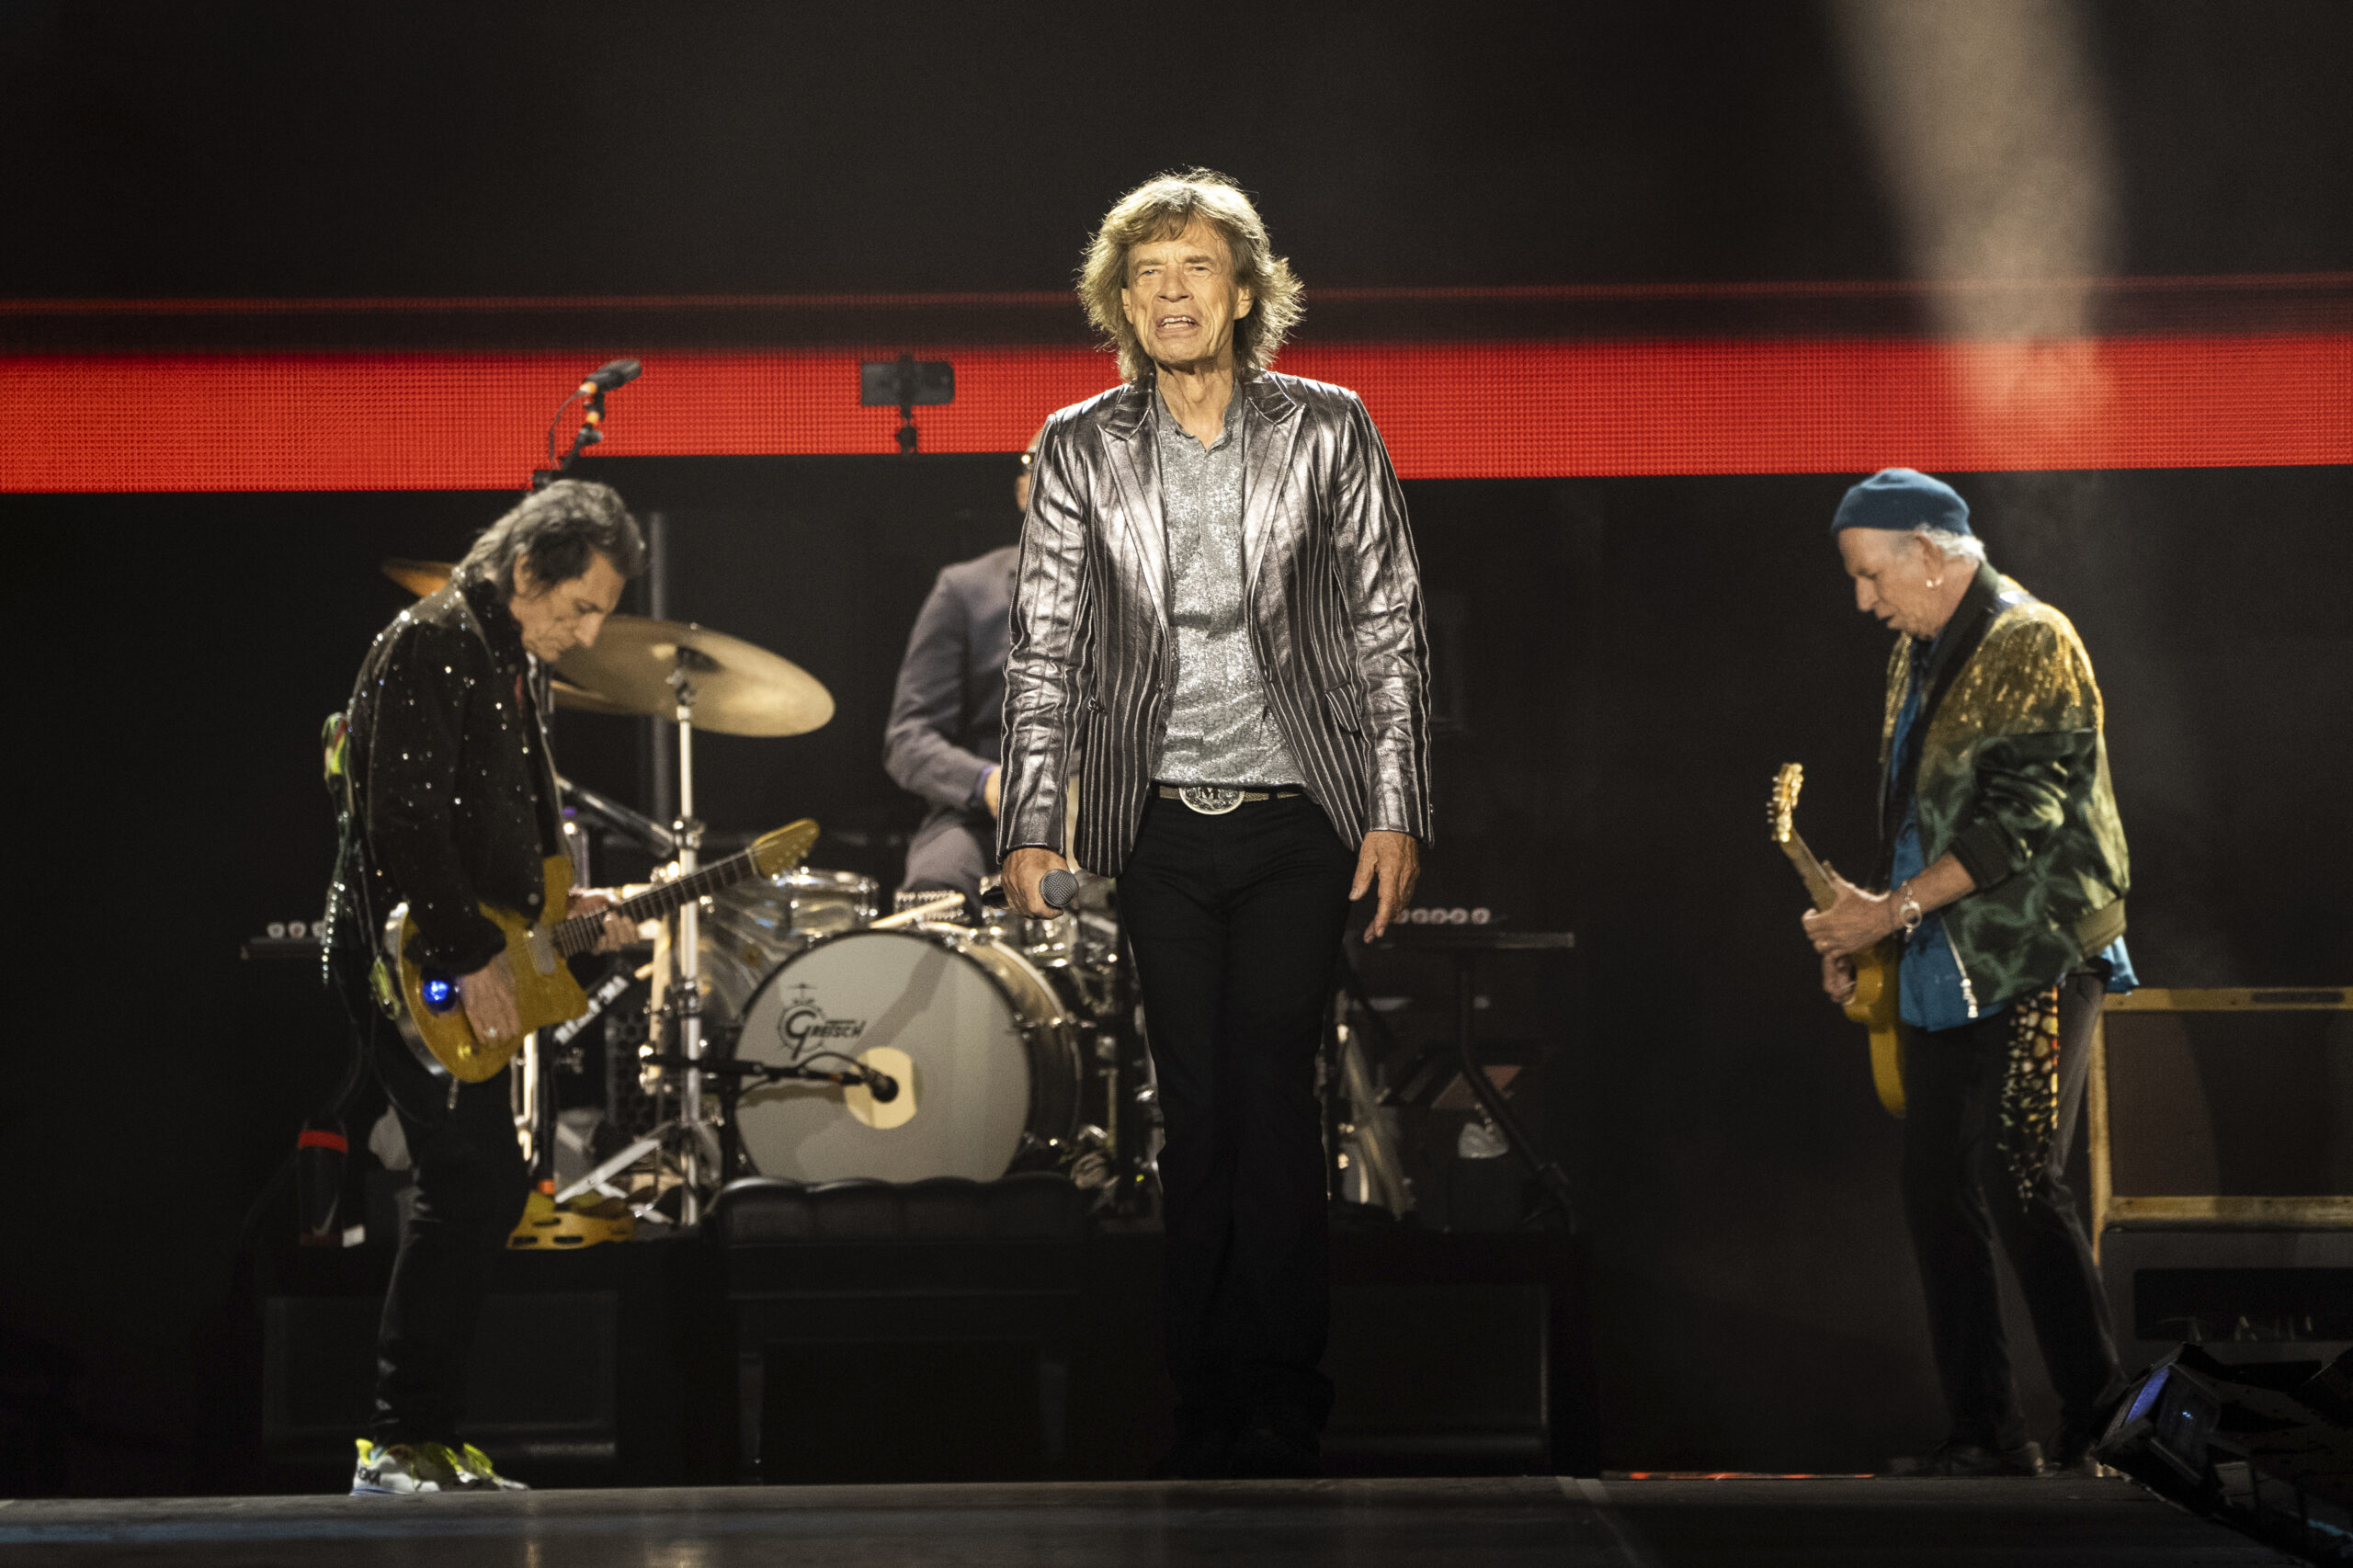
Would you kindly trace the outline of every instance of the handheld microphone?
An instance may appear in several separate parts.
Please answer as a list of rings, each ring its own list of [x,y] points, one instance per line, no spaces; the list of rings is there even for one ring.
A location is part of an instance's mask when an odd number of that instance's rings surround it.
[[[1040,894],[1043,902],[1057,911],[1066,911],[1074,901],[1078,888],[1078,880],[1072,871],[1058,869],[1048,872],[1040,881]],[[1003,909],[1009,906],[1009,897],[1001,882],[986,887],[979,896],[979,903],[989,909]]]
[[[642,373],[642,367],[636,358],[620,358],[608,363],[590,374],[582,384],[580,390],[583,393],[614,390],[638,378]]]
[[[869,1068],[863,1074],[863,1082],[876,1104],[887,1104],[895,1099],[900,1092],[900,1085],[896,1078]]]

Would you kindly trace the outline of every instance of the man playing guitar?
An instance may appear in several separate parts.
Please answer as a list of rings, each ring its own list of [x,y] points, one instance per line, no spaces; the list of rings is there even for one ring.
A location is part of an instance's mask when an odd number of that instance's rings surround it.
[[[563,853],[559,804],[530,667],[592,642],[645,556],[637,526],[614,491],[598,484],[563,479],[528,498],[481,534],[445,587],[404,612],[376,639],[361,666],[348,714],[348,768],[366,907],[380,913],[404,903],[418,934],[419,958],[454,975],[465,1017],[485,1044],[515,1039],[519,1021],[503,932],[481,912],[483,903],[542,916],[544,858]],[[371,998],[354,998],[370,1063],[399,1119],[413,1165],[415,1200],[381,1320],[376,1411],[358,1449],[354,1494],[519,1488],[457,1435],[472,1340],[495,1260],[524,1210],[529,1180],[510,1119],[507,1068],[481,1083],[460,1083],[407,1040]],[[602,909],[605,895],[574,892],[567,915]],[[616,918],[603,942],[610,949],[631,935]]]
[[[2043,1467],[2018,1401],[1999,1303],[1993,1244],[1997,1235],[2018,1281],[2063,1418],[2049,1457],[2058,1469],[2082,1472],[2120,1381],[2104,1293],[2063,1171],[2087,1079],[2090,1039],[2104,993],[2135,983],[2123,939],[2130,863],[2108,768],[2102,699],[2085,646],[2066,617],[1988,565],[1964,501],[1949,485],[1908,469],[1888,469],[1850,488],[1832,525],[1858,603],[1896,632],[1881,727],[1881,857],[1869,891],[1832,875],[1828,906],[1802,917],[1832,999],[1845,1005],[1855,988],[1854,956],[1896,940],[1904,1119],[1902,1188],[1952,1430],[1941,1445],[1904,1468],[1942,1476],[2033,1475]]]

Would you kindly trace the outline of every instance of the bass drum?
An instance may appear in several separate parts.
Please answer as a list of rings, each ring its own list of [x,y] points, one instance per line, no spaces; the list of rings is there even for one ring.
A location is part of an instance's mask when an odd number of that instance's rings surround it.
[[[848,1058],[899,1080],[898,1096],[878,1104],[864,1089],[786,1082],[749,1087],[737,1101],[736,1132],[755,1168],[764,1175],[813,1182],[858,1177],[903,1182],[944,1176],[988,1181],[1005,1176],[1026,1153],[1066,1150],[1077,1131],[1081,1066],[1073,1019],[1046,977],[1020,951],[960,927],[927,926],[887,930],[856,930],[815,939],[762,982],[746,1008],[734,1052],[738,1059],[821,1068]]]

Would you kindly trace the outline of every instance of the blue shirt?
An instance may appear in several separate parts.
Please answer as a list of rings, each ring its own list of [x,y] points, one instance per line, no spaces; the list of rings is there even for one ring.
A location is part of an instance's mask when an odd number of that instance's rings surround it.
[[[1929,912],[1908,937],[1902,937],[1898,980],[1900,1017],[1906,1025],[1922,1029],[1947,1029],[2001,1012],[2010,998],[1979,998],[1959,962],[1938,912]],[[1900,765],[1917,716],[1937,642],[1915,638],[1912,647],[1910,680],[1893,731],[1890,757]],[[1926,869],[1915,802],[1909,802],[1893,847],[1889,887],[1896,888]],[[2107,967],[2107,990],[2118,994],[2136,989],[2137,982],[2121,936],[2093,960]]]

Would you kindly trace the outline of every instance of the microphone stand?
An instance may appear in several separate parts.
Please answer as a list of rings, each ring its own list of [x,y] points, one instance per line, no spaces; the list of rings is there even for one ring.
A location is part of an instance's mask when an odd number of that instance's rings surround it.
[[[531,475],[529,489],[534,492],[544,490],[558,479],[569,473],[579,455],[587,448],[601,443],[604,437],[601,426],[605,412],[604,403],[605,388],[594,385],[586,393],[583,422],[567,450],[560,460],[554,459],[554,426],[563,418],[563,412],[574,399],[567,398],[551,425],[548,437],[549,456],[554,466],[551,469],[536,469]],[[583,396],[575,392],[574,398]]]

